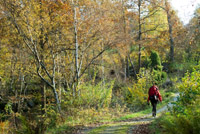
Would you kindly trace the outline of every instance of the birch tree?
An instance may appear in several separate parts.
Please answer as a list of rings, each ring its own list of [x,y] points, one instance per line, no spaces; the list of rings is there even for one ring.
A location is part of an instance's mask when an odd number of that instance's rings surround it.
[[[65,48],[56,46],[56,39],[51,37],[53,36],[51,35],[57,35],[59,30],[61,29],[61,27],[58,22],[56,24],[55,20],[60,21],[63,19],[61,18],[56,18],[55,16],[56,12],[52,12],[54,7],[46,7],[48,6],[52,6],[51,3],[45,3],[45,6],[41,5],[41,4],[45,2],[40,0],[38,1],[17,1],[11,0],[7,1],[3,0],[1,1],[2,7],[3,7],[6,14],[8,20],[13,26],[25,45],[28,51],[26,51],[33,59],[36,68],[36,72],[39,78],[43,81],[51,88],[54,95],[55,101],[57,105],[59,112],[61,109],[60,102],[57,91],[56,90],[56,81],[55,77],[56,67],[55,61],[56,57],[60,51],[65,50],[66,50],[67,45]],[[44,13],[46,12],[50,13],[48,14]],[[54,19],[53,23],[52,19]],[[55,40],[50,40],[53,39]]]

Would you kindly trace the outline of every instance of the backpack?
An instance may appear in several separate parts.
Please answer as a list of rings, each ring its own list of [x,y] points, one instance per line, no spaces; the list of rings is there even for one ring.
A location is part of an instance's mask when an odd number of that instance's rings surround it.
[[[151,87],[151,89],[149,89],[154,91],[154,95],[150,95],[149,98],[150,100],[154,100],[158,101],[158,96],[156,94],[158,89],[155,87]],[[155,88],[156,88],[156,89],[155,90]],[[151,90],[151,92],[152,92],[152,91]]]
[[[149,99],[152,100],[156,100],[157,102],[158,98],[156,95],[152,95],[154,96],[150,96]]]

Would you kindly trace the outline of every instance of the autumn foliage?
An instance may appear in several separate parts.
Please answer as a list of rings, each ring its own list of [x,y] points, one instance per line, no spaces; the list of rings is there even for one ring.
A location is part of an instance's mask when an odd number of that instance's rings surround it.
[[[197,9],[193,18],[188,25],[184,26],[180,21],[176,13],[170,5],[168,0],[135,0],[131,1],[125,0],[120,1],[106,0],[0,0],[0,105],[0,131],[7,133],[13,132],[20,133],[44,133],[49,129],[54,128],[66,121],[70,121],[78,117],[87,110],[92,111],[90,114],[98,121],[93,113],[109,113],[109,111],[116,111],[115,115],[120,115],[119,112],[132,111],[137,111],[146,108],[145,100],[147,96],[147,91],[153,80],[157,80],[161,86],[165,83],[168,76],[167,73],[171,74],[176,73],[181,77],[187,70],[192,71],[193,64],[199,64],[200,51],[199,44],[199,8]],[[11,130],[7,129],[10,127],[14,128]]]

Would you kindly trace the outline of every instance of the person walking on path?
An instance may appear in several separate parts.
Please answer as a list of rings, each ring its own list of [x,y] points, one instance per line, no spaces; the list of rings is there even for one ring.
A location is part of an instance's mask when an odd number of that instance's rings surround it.
[[[151,102],[151,104],[153,108],[152,109],[152,116],[155,117],[156,117],[156,108],[158,101],[162,102],[162,98],[158,88],[155,83],[156,82],[154,82],[152,87],[149,88],[148,95],[148,101],[147,99],[148,105],[150,100]]]

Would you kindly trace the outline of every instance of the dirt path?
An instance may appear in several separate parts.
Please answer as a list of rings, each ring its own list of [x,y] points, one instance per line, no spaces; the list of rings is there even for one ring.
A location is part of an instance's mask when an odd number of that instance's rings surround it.
[[[103,125],[99,127],[94,128],[86,129],[79,133],[80,134],[136,134],[134,133],[141,134],[147,134],[149,133],[148,126],[154,119],[154,118],[151,113],[148,114],[142,117],[138,118],[130,119],[125,121],[117,122],[110,124]],[[161,113],[168,110],[168,107],[172,107],[173,105],[172,103],[168,103],[167,105],[162,108],[158,110],[157,109],[157,114]],[[174,98],[173,101],[177,101],[179,94],[177,93]]]
[[[86,129],[78,134],[133,134],[134,131],[140,131],[141,129],[143,130],[142,134],[148,134],[143,131],[149,131],[144,128],[148,128],[148,125],[152,122],[154,118],[149,115],[143,117],[132,119],[131,119],[124,121],[117,122],[109,124],[107,124],[94,128],[90,128]]]

